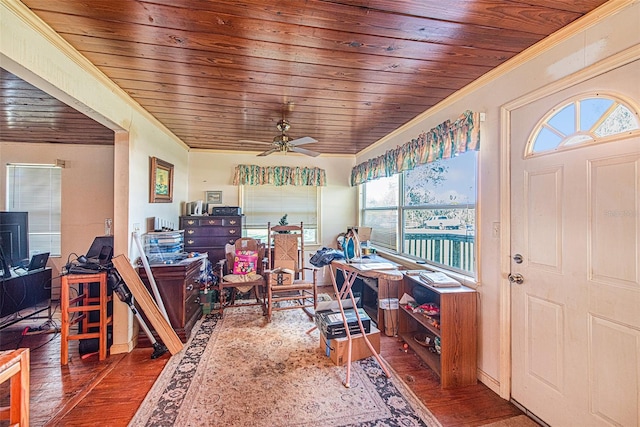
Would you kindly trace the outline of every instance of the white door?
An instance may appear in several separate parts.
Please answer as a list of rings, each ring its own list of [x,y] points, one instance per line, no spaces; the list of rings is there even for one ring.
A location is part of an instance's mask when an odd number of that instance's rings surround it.
[[[511,231],[512,398],[551,426],[640,426],[640,137],[627,137],[596,145],[578,144],[570,150],[531,157],[524,157],[525,144],[538,119],[566,100],[598,90],[604,93],[623,95],[637,106],[640,101],[640,60],[511,111]]]

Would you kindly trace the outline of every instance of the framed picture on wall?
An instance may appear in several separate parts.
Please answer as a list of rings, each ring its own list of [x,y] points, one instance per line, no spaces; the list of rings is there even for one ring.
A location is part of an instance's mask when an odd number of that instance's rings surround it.
[[[206,191],[205,194],[205,203],[214,204],[221,204],[222,202],[222,191]]]
[[[164,161],[155,157],[150,157],[150,203],[171,203],[173,198],[173,178],[174,168],[173,164]]]

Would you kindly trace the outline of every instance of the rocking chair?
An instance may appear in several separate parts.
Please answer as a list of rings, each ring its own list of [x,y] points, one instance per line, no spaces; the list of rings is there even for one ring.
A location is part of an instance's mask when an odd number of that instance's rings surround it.
[[[268,263],[268,270],[265,270],[267,294],[266,298],[267,316],[267,321],[270,322],[274,311],[294,309],[303,309],[309,317],[313,318],[317,302],[317,286],[316,282],[317,268],[306,267],[304,259],[304,233],[303,222],[299,226],[283,225],[272,226],[268,223],[269,238]]]

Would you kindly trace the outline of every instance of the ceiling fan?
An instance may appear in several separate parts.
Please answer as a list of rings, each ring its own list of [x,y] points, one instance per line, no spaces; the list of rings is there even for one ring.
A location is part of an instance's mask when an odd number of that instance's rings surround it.
[[[279,120],[276,126],[281,133],[275,137],[274,137],[272,142],[267,142],[248,140],[240,140],[239,142],[258,144],[266,144],[273,145],[273,148],[257,155],[260,156],[265,156],[277,152],[281,152],[285,153],[290,152],[294,152],[314,157],[318,156],[321,153],[298,147],[301,145],[317,142],[317,140],[311,137],[304,137],[295,139],[291,139],[286,133],[290,128],[290,123],[285,118]]]

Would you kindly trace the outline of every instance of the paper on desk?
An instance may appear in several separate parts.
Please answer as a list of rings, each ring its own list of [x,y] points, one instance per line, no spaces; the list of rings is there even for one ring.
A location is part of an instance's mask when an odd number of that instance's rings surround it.
[[[316,312],[325,311],[339,311],[339,306],[337,300],[333,300],[329,301],[318,301],[316,309]],[[353,303],[352,305],[351,299],[343,299],[342,302],[343,309],[353,308]],[[356,306],[360,298],[355,298]]]
[[[394,265],[390,263],[378,262],[376,263],[365,263],[355,266],[360,270],[366,271],[369,270],[382,270],[397,269],[397,266]]]
[[[399,303],[405,305],[411,303],[416,303],[416,300],[411,296],[406,293],[404,293],[404,294],[400,300]]]

